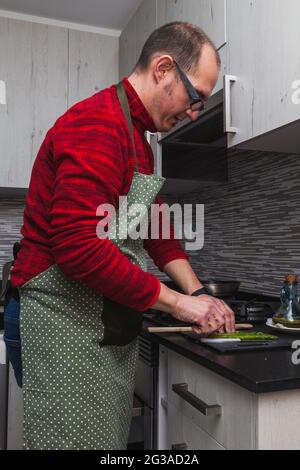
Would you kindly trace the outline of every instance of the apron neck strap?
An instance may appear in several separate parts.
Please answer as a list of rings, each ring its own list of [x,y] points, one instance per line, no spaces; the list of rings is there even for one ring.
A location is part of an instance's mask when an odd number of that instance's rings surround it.
[[[127,96],[124,86],[123,82],[121,82],[116,85],[117,95],[127,123],[129,130],[133,146],[134,156],[134,163],[135,171],[138,172],[138,168],[137,159],[136,149],[134,137],[132,120]]]

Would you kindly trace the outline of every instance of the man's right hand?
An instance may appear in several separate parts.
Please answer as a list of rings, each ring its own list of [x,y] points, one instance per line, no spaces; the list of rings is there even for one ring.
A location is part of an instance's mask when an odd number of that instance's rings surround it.
[[[176,305],[173,312],[171,312],[172,316],[182,321],[189,322],[195,325],[194,330],[197,334],[207,335],[220,330],[223,328],[227,332],[235,332],[235,318],[234,313],[224,301],[208,295],[202,295],[198,297],[194,297],[182,294],[178,294]]]
[[[194,332],[203,335],[208,335],[223,328],[227,332],[235,332],[235,320],[234,313],[224,301],[208,295],[202,295],[198,297],[194,297],[176,292],[161,283],[161,291],[157,301],[153,304],[151,308],[167,312],[179,320],[193,324]]]

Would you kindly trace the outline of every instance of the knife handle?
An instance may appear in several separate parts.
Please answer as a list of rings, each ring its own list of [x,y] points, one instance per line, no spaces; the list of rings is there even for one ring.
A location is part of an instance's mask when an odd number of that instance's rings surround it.
[[[189,332],[193,332],[193,328],[191,327],[148,327],[147,330],[148,332],[153,333],[178,333]]]
[[[178,333],[189,332],[193,332],[193,330],[192,326],[188,327],[183,327],[178,326],[174,327],[149,327],[147,328],[148,332],[153,333]],[[236,330],[245,330],[253,328],[253,325],[249,324],[236,324]]]

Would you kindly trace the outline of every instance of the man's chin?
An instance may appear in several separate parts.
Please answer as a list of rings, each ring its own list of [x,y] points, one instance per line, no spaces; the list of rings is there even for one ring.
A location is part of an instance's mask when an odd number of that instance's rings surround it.
[[[158,132],[167,132],[171,130],[177,123],[175,123],[165,122],[164,124],[163,122],[161,126],[159,130],[158,128]]]

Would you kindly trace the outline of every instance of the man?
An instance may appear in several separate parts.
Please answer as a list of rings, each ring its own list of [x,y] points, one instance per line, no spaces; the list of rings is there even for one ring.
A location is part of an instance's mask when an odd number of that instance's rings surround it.
[[[20,325],[22,346],[24,406],[24,444],[26,449],[125,449],[130,424],[137,353],[137,337],[141,328],[142,312],[151,307],[167,312],[175,317],[192,323],[196,332],[206,334],[218,330],[234,331],[234,314],[224,302],[206,294],[200,281],[192,270],[186,254],[172,234],[171,240],[127,240],[97,237],[98,209],[101,204],[110,204],[119,210],[119,196],[127,196],[129,205],[144,201],[148,209],[155,200],[164,180],[153,175],[153,156],[144,135],[145,131],[168,131],[182,118],[196,119],[205,100],[209,98],[218,78],[220,61],[214,46],[201,29],[187,23],[175,22],[156,30],[146,42],[137,66],[129,78],[77,104],[60,117],[47,134],[34,164],[24,217],[22,246],[12,272],[12,284],[20,290],[21,320]],[[186,294],[180,294],[168,288],[154,276],[146,272],[145,248],[158,267],[177,283]],[[119,220],[119,228],[125,221]]]

